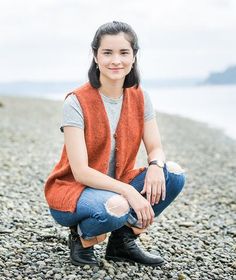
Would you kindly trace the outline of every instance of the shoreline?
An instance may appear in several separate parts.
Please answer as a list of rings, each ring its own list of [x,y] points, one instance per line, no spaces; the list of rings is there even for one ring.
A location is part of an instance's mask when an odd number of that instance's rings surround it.
[[[61,117],[62,101],[58,101],[30,98],[0,96],[0,101],[4,104],[0,109],[1,127],[0,166],[1,173],[0,188],[0,248],[0,279],[28,279],[32,277],[36,279],[105,279],[189,279],[194,280],[201,279],[234,279],[234,273],[236,266],[235,239],[236,235],[235,220],[236,205],[235,201],[236,193],[236,141],[230,138],[219,129],[208,128],[206,124],[181,117],[161,113],[157,113],[157,118],[163,145],[167,160],[176,161],[186,170],[186,183],[183,191],[180,195],[154,222],[147,234],[143,234],[137,241],[148,250],[156,252],[164,257],[166,264],[160,268],[153,268],[124,263],[107,262],[104,258],[106,241],[97,245],[95,249],[101,263],[101,268],[77,267],[71,265],[68,256],[69,251],[66,244],[68,233],[68,229],[55,223],[49,213],[44,197],[43,188],[45,180],[60,156],[63,143],[63,135],[59,130]],[[138,156],[137,165],[142,166],[146,165],[146,157],[144,148],[142,143]]]
[[[196,122],[198,122],[202,123],[206,125],[211,129],[211,128],[220,130],[228,137],[236,141],[236,137],[235,130],[232,129],[232,124],[230,127],[222,124],[222,120],[219,124],[219,120],[217,121],[210,119],[205,119],[199,116],[195,116],[184,113],[177,113],[169,111],[161,110],[160,109],[156,111],[158,112],[156,113],[170,115],[174,117],[186,118]],[[1,101],[1,97],[10,98],[36,99],[36,100],[40,99],[45,100],[49,100],[57,102],[62,102],[64,99],[66,95],[63,91],[60,95],[58,94],[51,94],[49,93],[43,96],[40,96],[40,94],[35,94],[35,96],[32,96],[32,94],[26,95],[28,94],[20,94],[18,97],[16,94],[8,95],[10,94],[5,95],[2,93],[0,93],[0,99]],[[153,105],[155,110],[155,105],[158,106],[155,104],[155,100],[152,100]],[[154,98],[152,94],[150,94],[150,98]],[[150,88],[150,93],[151,93],[152,90]]]

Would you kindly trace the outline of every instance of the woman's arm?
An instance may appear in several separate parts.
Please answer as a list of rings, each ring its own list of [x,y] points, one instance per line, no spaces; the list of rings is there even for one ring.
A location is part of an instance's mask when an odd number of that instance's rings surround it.
[[[125,197],[129,203],[136,213],[139,221],[145,227],[152,223],[154,218],[154,213],[150,205],[146,199],[134,188],[130,185],[122,182],[118,180],[112,178],[88,166],[88,158],[86,145],[84,135],[84,130],[77,127],[64,126],[64,134],[66,149],[68,157],[72,172],[76,181],[78,181],[84,185],[99,189],[111,191],[118,193]]]
[[[161,194],[164,201],[166,193],[165,185],[165,181],[163,169],[156,165],[152,165],[148,167],[146,175],[143,189],[140,194],[146,193],[147,199],[152,205],[159,202]],[[165,156],[162,148],[161,139],[156,119],[154,118],[150,120],[145,122],[144,123],[144,127],[143,140],[146,150],[148,157],[148,163],[152,160],[157,159],[165,162]]]
[[[112,178],[88,166],[88,158],[86,145],[84,135],[84,130],[77,127],[64,126],[64,136],[66,148],[67,153],[69,161],[75,180],[85,185],[100,189],[108,190],[124,195],[127,188],[132,188],[131,186],[119,181]]]
[[[144,127],[143,140],[146,150],[148,158],[148,162],[155,159],[159,159],[163,161],[165,161],[165,155],[162,147],[161,138],[159,130],[156,119],[154,118],[150,120],[145,122],[144,123]]]

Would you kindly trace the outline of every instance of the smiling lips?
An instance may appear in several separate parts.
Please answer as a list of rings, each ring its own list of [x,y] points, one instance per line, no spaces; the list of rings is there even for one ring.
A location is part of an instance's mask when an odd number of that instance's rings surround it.
[[[110,70],[115,71],[123,69],[124,68],[109,68]]]

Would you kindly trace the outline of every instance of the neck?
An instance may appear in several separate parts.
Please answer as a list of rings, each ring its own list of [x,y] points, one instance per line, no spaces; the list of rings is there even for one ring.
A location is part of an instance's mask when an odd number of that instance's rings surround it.
[[[105,79],[100,79],[101,85],[101,87],[99,89],[100,92],[107,96],[115,99],[120,97],[123,93],[123,86],[124,80],[108,81],[110,82],[103,80]]]

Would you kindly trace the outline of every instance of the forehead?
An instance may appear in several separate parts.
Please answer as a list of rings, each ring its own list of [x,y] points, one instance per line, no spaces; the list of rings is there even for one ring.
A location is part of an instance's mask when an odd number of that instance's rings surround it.
[[[118,33],[120,34],[112,35],[106,35],[102,36],[99,49],[100,48],[103,49],[131,49],[131,47],[130,43],[127,39],[127,35],[126,35],[123,33]]]

